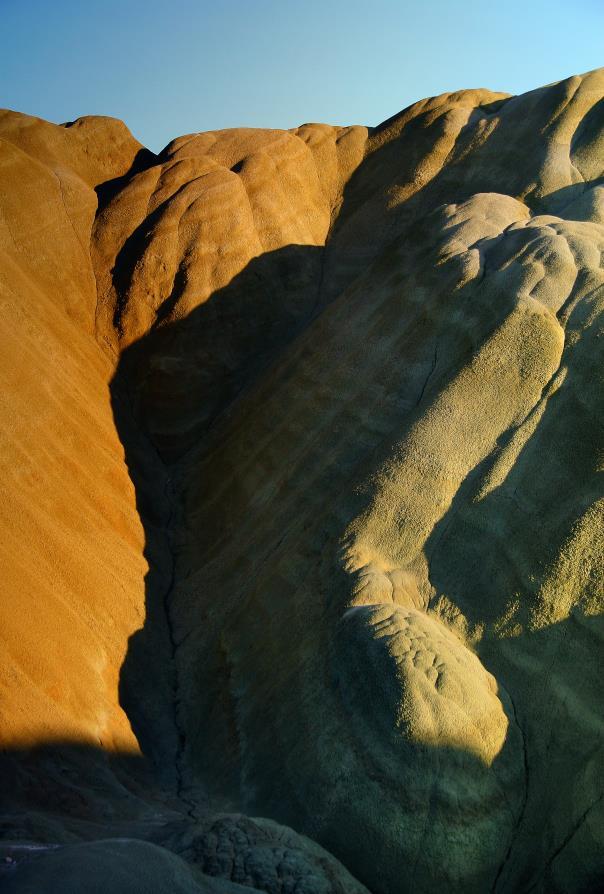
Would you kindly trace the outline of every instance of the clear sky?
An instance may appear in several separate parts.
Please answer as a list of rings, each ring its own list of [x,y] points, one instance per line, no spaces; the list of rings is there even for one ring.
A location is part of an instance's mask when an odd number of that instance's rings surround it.
[[[454,89],[483,86],[516,94],[604,64],[604,0],[346,0],[94,0],[0,0],[0,105],[37,115],[58,123],[86,114],[105,114],[123,118],[140,141],[156,152],[173,137],[189,132],[236,126],[291,127],[309,121],[374,125],[418,99]]]

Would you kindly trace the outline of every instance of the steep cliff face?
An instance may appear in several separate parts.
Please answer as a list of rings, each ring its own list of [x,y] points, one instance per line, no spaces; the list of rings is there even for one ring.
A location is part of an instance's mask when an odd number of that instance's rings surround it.
[[[604,70],[514,97],[473,89],[419,102],[374,130],[307,125],[290,132],[240,130],[182,136],[155,158],[112,119],[86,119],[61,128],[8,112],[1,121],[2,155],[5,433],[2,516],[7,618],[3,623],[3,745],[13,749],[65,740],[148,757],[165,793],[143,794],[137,763],[85,797],[100,831],[81,830],[68,803],[60,820],[76,838],[146,838],[119,855],[136,863],[140,848],[155,848],[158,891],[175,872],[183,890],[201,890],[210,874],[255,890],[352,891],[357,884],[331,856],[288,829],[232,812],[268,815],[319,842],[375,894],[435,891],[596,892],[604,881],[604,701],[600,680],[604,630],[602,309],[604,305]],[[117,859],[110,846],[98,844],[17,867],[10,883],[39,884],[72,858],[83,867]],[[10,758],[18,769],[10,821],[33,797],[25,782],[36,761]],[[57,827],[41,820],[37,839],[51,844]],[[128,826],[116,831],[125,783]]]
[[[90,258],[90,234],[97,207],[94,185],[126,174],[142,148],[119,121],[91,117],[64,128],[6,111],[0,118],[0,241],[2,423],[0,498],[3,583],[2,616],[2,745],[17,746],[70,737],[109,748],[137,749],[129,723],[116,698],[118,674],[126,652],[127,638],[144,621],[144,532],[136,511],[134,490],[123,461],[123,449],[113,420],[107,386],[114,365],[99,349],[94,337],[96,286]]]

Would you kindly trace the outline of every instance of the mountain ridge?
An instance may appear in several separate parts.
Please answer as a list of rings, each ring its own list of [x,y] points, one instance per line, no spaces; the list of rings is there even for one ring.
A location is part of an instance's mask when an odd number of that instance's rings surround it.
[[[602,699],[597,673],[602,644],[601,344],[604,231],[604,69],[514,97],[483,90],[458,91],[418,102],[374,129],[308,124],[289,131],[238,129],[181,136],[153,156],[115,119],[91,116],[62,127],[10,112],[0,114],[4,421],[2,527],[7,593],[3,616],[2,741],[7,797],[3,843],[17,865],[7,878],[14,891],[56,882],[66,866],[106,866],[118,853],[95,839],[133,839],[118,855],[127,876],[146,840],[161,892],[176,871],[184,890],[286,890],[292,878],[307,893],[358,889],[387,894],[409,891],[596,891],[602,879]],[[32,844],[45,848],[37,861],[21,857]]]

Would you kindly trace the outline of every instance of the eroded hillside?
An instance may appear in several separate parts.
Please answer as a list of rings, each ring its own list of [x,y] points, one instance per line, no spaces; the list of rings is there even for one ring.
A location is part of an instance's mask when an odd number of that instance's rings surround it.
[[[473,89],[421,101],[375,129],[307,124],[293,131],[238,130],[182,136],[154,157],[114,119],[88,118],[60,127],[10,112],[0,118],[0,231],[3,344],[2,555],[4,571],[2,717],[6,801],[2,821],[9,890],[67,890],[65,878],[99,873],[99,891],[171,891],[361,892],[596,892],[604,882],[604,701],[601,672],[604,629],[602,309],[604,304],[604,76],[604,69],[516,97]]]

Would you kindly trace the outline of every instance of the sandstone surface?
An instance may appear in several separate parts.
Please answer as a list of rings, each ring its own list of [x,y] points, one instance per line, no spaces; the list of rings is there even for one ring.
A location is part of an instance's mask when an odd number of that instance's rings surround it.
[[[435,892],[576,894],[604,889],[604,491],[603,301],[604,297],[604,69],[513,97],[484,90],[460,91],[420,101],[375,129],[308,124],[291,131],[245,129],[180,136],[155,157],[115,119],[85,118],[61,127],[9,111],[0,115],[1,501],[3,582],[1,651],[2,840],[7,891],[75,891],[86,876],[100,879],[98,890],[415,894]]]

